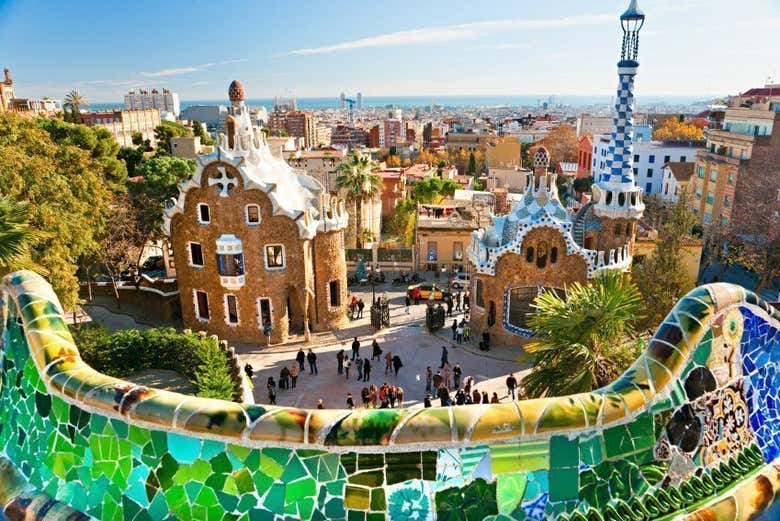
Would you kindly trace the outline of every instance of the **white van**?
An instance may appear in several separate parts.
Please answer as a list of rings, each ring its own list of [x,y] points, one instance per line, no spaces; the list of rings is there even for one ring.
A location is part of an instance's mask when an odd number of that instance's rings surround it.
[[[465,273],[460,273],[450,278],[450,284],[452,288],[459,290],[464,290],[468,288],[470,282],[470,278],[469,274]]]

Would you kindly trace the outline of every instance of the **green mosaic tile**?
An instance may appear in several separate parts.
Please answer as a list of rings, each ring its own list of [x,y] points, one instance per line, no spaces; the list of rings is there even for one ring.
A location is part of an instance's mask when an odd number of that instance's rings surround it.
[[[345,507],[349,509],[366,510],[370,509],[370,491],[368,488],[352,485],[348,485],[345,487],[344,502]]]
[[[550,440],[550,460],[549,458],[550,469],[578,468],[579,464],[579,441],[576,439],[570,440],[564,436],[553,436]]]

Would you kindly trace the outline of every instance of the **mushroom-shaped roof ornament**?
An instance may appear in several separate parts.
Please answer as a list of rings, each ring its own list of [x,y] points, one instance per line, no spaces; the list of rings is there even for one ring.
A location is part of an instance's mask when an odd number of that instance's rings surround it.
[[[245,101],[245,93],[244,88],[240,81],[234,80],[230,83],[229,90],[229,98],[231,102],[241,102]]]

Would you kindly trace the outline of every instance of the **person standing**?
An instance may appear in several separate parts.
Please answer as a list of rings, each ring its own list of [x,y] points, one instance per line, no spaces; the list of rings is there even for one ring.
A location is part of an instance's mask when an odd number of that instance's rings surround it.
[[[463,339],[465,343],[470,341],[470,336],[471,330],[470,325],[467,321],[464,325],[464,335]]]
[[[403,364],[399,356],[396,354],[397,355],[393,356],[392,362],[396,378],[398,377],[398,373]]]
[[[348,357],[344,359],[343,365],[344,369],[345,377],[346,380],[349,380],[349,370],[352,364]]]
[[[357,337],[354,337],[354,339],[351,346],[352,351],[352,355],[351,358],[353,361],[357,358],[359,357],[359,353],[360,343]]]
[[[420,304],[421,296],[421,292],[419,288],[419,285],[412,290],[412,298],[414,301],[416,306]]]
[[[324,409],[323,400],[320,398],[317,403],[317,409]]]
[[[481,393],[475,388],[472,393],[473,403],[476,404],[480,404],[481,402]]]
[[[358,317],[356,318],[361,319],[363,316],[363,312],[365,305],[365,304],[362,298],[360,298],[357,303],[358,309]]]
[[[462,322],[457,326],[456,333],[456,340],[457,344],[461,344],[463,342],[464,330],[464,323]]]
[[[254,372],[252,365],[248,363],[246,363],[244,369],[246,375],[250,380],[253,378]]]
[[[459,290],[455,297],[455,310],[456,312],[461,310],[461,300],[462,296],[460,291]]]
[[[482,395],[482,403],[485,404],[489,403],[489,396],[487,392],[483,390]]]
[[[453,369],[453,388],[457,389],[460,388],[461,379],[462,373],[462,369],[458,362],[456,364]]]
[[[434,376],[433,374],[432,380],[434,392],[433,390],[433,397],[436,398],[438,397],[439,390],[442,385],[443,381],[440,370],[438,370]]]
[[[267,381],[267,385],[268,395],[269,404],[276,405],[276,384],[273,377],[269,377]]]
[[[447,346],[442,346],[441,360],[441,364],[440,369],[444,368],[445,364],[449,363],[448,362],[448,351],[446,347]]]
[[[291,386],[293,389],[296,388],[297,378],[299,373],[299,369],[297,363],[292,363],[290,369],[289,368],[291,382]]]
[[[377,361],[381,360],[382,349],[381,348],[376,339],[373,339],[372,344],[372,355],[371,359],[372,361],[376,359]]]
[[[457,336],[457,332],[458,324],[457,320],[455,319],[450,327],[452,331],[452,340],[455,341]]]
[[[299,365],[299,370],[301,371],[305,371],[305,367],[304,365],[306,358],[306,356],[302,348],[297,352],[296,359]]]
[[[499,398],[496,392],[493,392],[490,401],[491,404],[498,404],[499,402]]]
[[[410,310],[411,300],[408,294],[406,294],[405,297],[405,312],[408,316],[410,314]]]
[[[357,381],[361,381],[363,377],[363,361],[358,354],[357,360],[356,358],[355,362],[355,366],[358,372]]]
[[[468,311],[470,308],[470,293],[467,291],[464,296],[464,311]]]
[[[433,375],[432,370],[430,366],[429,365],[426,369],[426,383],[425,392],[429,394],[432,390],[432,381]]]
[[[444,384],[448,389],[453,388],[452,376],[451,367],[449,363],[446,363],[444,367]]]
[[[397,406],[398,408],[402,408],[403,407],[404,395],[404,391],[402,387],[396,385],[395,389],[395,393]]]
[[[424,408],[430,408],[432,405],[431,400],[431,396],[430,394],[426,394],[424,401]]]
[[[318,374],[318,371],[316,363],[317,358],[316,354],[313,353],[312,349],[309,349],[308,354],[306,355],[310,368],[310,374]]]
[[[341,349],[337,354],[337,374],[342,374],[343,372],[343,368],[344,364],[345,354],[343,349]]]
[[[363,374],[363,382],[368,382],[370,377],[371,365],[371,364],[368,358],[363,361],[363,366],[362,370]]]
[[[513,373],[508,376],[506,380],[507,392],[507,396],[512,398],[512,400],[516,400],[515,389],[517,386],[517,381]]]
[[[388,352],[385,356],[386,369],[385,370],[385,375],[387,375],[390,373],[392,366],[392,353]]]
[[[347,408],[350,409],[354,409],[355,407],[353,398],[351,393],[347,393],[346,404]]]
[[[443,385],[441,385],[439,389],[439,394],[440,402],[441,406],[449,406],[450,404],[450,398],[448,389]]]
[[[453,302],[451,296],[448,296],[445,301],[447,312],[447,316],[451,317],[452,315]]]
[[[490,334],[488,330],[486,329],[482,334],[482,339],[485,351],[489,351],[490,347]]]
[[[289,389],[289,370],[286,365],[282,367],[280,372],[279,389],[284,390]]]

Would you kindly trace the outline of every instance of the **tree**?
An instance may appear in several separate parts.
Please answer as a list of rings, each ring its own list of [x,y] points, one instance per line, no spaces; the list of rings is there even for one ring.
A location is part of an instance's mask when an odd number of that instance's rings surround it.
[[[578,149],[579,145],[575,129],[570,125],[566,124],[562,124],[550,131],[546,137],[528,149],[528,159],[532,165],[532,159],[534,154],[540,145],[545,146],[550,154],[550,164],[555,165],[561,162],[576,162],[578,157]]]
[[[203,123],[197,121],[193,121],[193,134],[195,137],[199,137],[202,145],[214,145],[215,141],[204,129]]]
[[[84,106],[88,106],[89,104],[84,96],[78,90],[71,90],[65,97],[63,107],[70,110],[70,121],[75,122],[79,121],[80,108]]]
[[[694,124],[684,123],[684,116],[682,121],[678,118],[672,118],[665,121],[659,126],[653,130],[653,139],[658,141],[675,140],[700,140],[704,139],[702,128]]]
[[[645,330],[657,327],[680,299],[694,287],[695,282],[686,271],[683,263],[684,239],[689,236],[695,220],[687,206],[686,192],[682,191],[678,200],[670,209],[662,229],[660,241],[650,258],[633,267],[633,276],[644,302],[644,319],[641,325]]]
[[[414,159],[413,164],[426,164],[432,166],[437,164],[438,160],[434,154],[429,151],[430,150],[425,149],[420,152]]]
[[[531,372],[520,382],[524,391],[529,397],[559,396],[591,391],[609,384],[631,363],[638,353],[636,347],[626,341],[633,333],[632,323],[643,307],[638,289],[627,276],[617,271],[610,271],[599,276],[590,284],[574,283],[567,288],[564,297],[550,291],[544,291],[534,302],[535,313],[529,314],[529,326],[538,340],[526,347],[527,351],[537,355]]]
[[[401,160],[399,156],[390,154],[392,155],[388,155],[385,161],[388,168],[393,168],[400,167],[401,165]]]
[[[97,236],[103,227],[115,194],[123,191],[124,185],[116,180],[125,169],[122,162],[110,157],[111,146],[104,141],[102,133],[81,125],[74,125],[57,120],[41,119],[28,120],[11,113],[0,114],[0,193],[14,201],[27,203],[27,213],[30,227],[46,235],[30,246],[30,259],[48,273],[47,277],[65,308],[72,308],[78,300],[77,262],[98,248]],[[107,173],[106,167],[117,167]]]
[[[193,135],[191,129],[181,124],[169,121],[162,121],[160,125],[155,128],[154,132],[158,150],[163,150],[169,154],[172,154],[171,138],[176,137]]]
[[[594,183],[594,179],[590,177],[580,178],[575,179],[573,183],[573,187],[576,192],[583,193],[591,192],[591,188]]]
[[[25,201],[15,201],[7,197],[0,197],[0,276],[19,269],[36,269],[42,271],[31,259],[33,246],[44,238],[45,234],[30,225],[30,215],[29,204]]]
[[[453,197],[455,190],[462,188],[458,183],[448,179],[442,179],[438,177],[429,177],[415,184],[412,192],[412,196],[415,201],[425,204],[436,203],[447,197]]]
[[[472,151],[469,156],[467,172],[468,175],[475,176],[477,175],[477,167],[475,155]]]
[[[353,151],[339,166],[337,170],[338,174],[336,181],[338,187],[346,192],[346,200],[355,206],[355,234],[356,244],[359,249],[362,245],[360,230],[363,230],[362,215],[362,208],[364,203],[373,199],[381,192],[382,186],[381,177],[373,172],[377,167],[376,162],[369,156],[363,154],[359,151]]]

